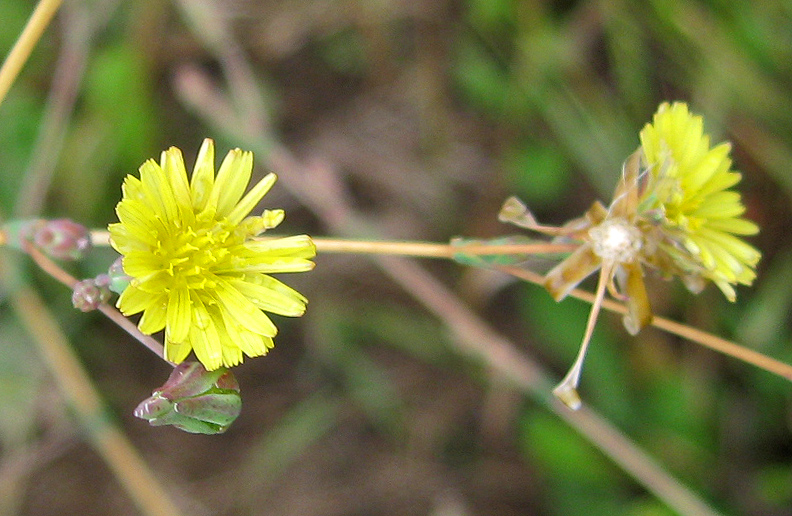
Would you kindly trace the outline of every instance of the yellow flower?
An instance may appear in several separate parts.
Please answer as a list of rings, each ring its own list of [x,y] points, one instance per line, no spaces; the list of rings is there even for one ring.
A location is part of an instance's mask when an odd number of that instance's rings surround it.
[[[647,242],[652,246],[645,251],[644,261],[671,275],[679,275],[694,292],[701,290],[705,279],[713,281],[731,302],[735,300],[734,284],[751,284],[755,276],[754,269],[760,257],[760,252],[738,237],[758,233],[758,226],[740,217],[745,211],[738,192],[728,190],[740,180],[740,174],[730,170],[729,143],[722,143],[710,149],[709,137],[703,133],[703,118],[689,114],[686,103],[661,104],[651,124],[647,124],[640,134],[643,163],[647,176],[639,204],[639,214],[646,222]]]
[[[133,279],[116,304],[126,316],[143,312],[138,328],[147,335],[165,329],[165,356],[174,363],[182,362],[192,350],[207,370],[233,366],[242,362],[244,354],[252,357],[266,354],[278,330],[264,311],[287,316],[303,315],[307,299],[269,274],[306,271],[313,268],[314,244],[307,235],[270,239],[253,238],[283,221],[283,210],[265,210],[261,216],[248,216],[277,179],[274,174],[267,175],[244,195],[252,174],[253,154],[237,149],[228,152],[215,177],[213,140],[205,139],[200,150],[189,182],[181,150],[173,147],[162,153],[160,164],[148,159],[140,168],[140,178],[126,176],[122,197],[115,210],[121,222],[109,225],[112,246],[123,255],[123,269]]]

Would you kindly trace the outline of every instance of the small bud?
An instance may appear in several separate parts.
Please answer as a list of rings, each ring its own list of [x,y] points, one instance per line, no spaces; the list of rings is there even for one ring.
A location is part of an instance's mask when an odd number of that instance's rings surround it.
[[[94,278],[94,282],[97,287],[106,289],[109,291],[109,287],[111,284],[111,279],[108,274],[99,274]]]
[[[122,257],[118,257],[109,268],[108,272],[109,284],[108,286],[111,291],[120,295],[126,288],[129,285],[132,278],[124,272],[122,261]]]
[[[106,303],[110,299],[112,294],[107,286],[109,279],[106,275],[101,275],[96,278],[82,280],[76,284],[73,290],[72,298],[73,306],[78,309],[84,312],[88,312],[97,309],[102,303]]]
[[[25,245],[31,243],[50,257],[63,260],[75,260],[83,258],[92,248],[90,233],[86,227],[67,219],[46,220],[42,219],[14,220],[3,225],[8,245],[21,250],[25,250]]]
[[[152,396],[140,403],[134,412],[135,416],[149,421],[152,426],[171,425],[189,433],[216,434],[224,432],[238,416],[241,410],[241,400],[238,383],[232,373],[226,367],[207,372],[199,362],[183,362],[176,367],[164,385],[159,389],[153,392]]]
[[[86,256],[92,247],[89,230],[85,227],[68,219],[57,219],[46,221],[37,227],[33,235],[33,243],[41,250],[53,258],[65,260],[77,260]]]

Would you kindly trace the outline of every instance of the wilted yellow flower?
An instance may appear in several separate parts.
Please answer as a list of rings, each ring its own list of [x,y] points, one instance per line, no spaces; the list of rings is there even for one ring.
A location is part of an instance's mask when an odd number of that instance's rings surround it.
[[[248,216],[277,179],[274,174],[267,175],[244,195],[252,174],[253,153],[236,149],[229,152],[215,176],[213,140],[205,139],[199,153],[189,181],[181,151],[173,146],[162,154],[160,164],[148,159],[140,168],[140,178],[127,176],[123,185],[123,197],[115,209],[120,222],[109,226],[112,246],[123,255],[123,269],[132,279],[116,304],[125,315],[143,313],[138,326],[143,333],[150,334],[165,329],[165,356],[172,362],[181,363],[192,350],[207,370],[233,366],[242,362],[244,354],[251,357],[263,355],[271,348],[277,329],[264,311],[287,316],[303,315],[307,299],[269,274],[306,271],[313,268],[314,244],[307,235],[258,240],[253,238],[283,221],[283,210],[265,210],[261,216]]]
[[[499,218],[526,228],[581,242],[580,246],[567,258],[546,274],[544,285],[556,300],[561,300],[586,277],[600,269],[600,279],[581,347],[574,365],[553,393],[574,409],[581,404],[576,390],[584,358],[602,300],[606,289],[627,304],[628,313],[623,320],[626,328],[632,335],[651,322],[652,315],[643,278],[643,264],[657,269],[667,276],[679,276],[692,292],[699,292],[708,280],[713,281],[731,302],[736,296],[733,285],[751,283],[755,277],[754,269],[760,257],[759,251],[738,237],[757,233],[758,226],[741,217],[745,210],[738,192],[728,190],[740,180],[740,174],[730,170],[729,143],[723,143],[711,149],[709,137],[703,133],[703,118],[689,114],[686,103],[661,104],[651,123],[640,132],[641,147],[626,161],[610,207],[596,201],[584,216],[558,228],[539,225],[524,205],[514,198],[507,200]]]
[[[643,165],[647,178],[639,204],[639,215],[644,220],[648,246],[643,261],[670,275],[679,275],[694,292],[700,291],[706,280],[712,280],[732,302],[736,296],[733,284],[751,284],[755,276],[754,269],[760,257],[760,252],[738,237],[758,233],[758,226],[740,217],[745,211],[738,192],[727,190],[740,181],[740,174],[731,170],[730,143],[722,143],[710,149],[709,137],[703,133],[703,118],[689,114],[686,103],[660,105],[652,124],[647,124],[640,134]]]

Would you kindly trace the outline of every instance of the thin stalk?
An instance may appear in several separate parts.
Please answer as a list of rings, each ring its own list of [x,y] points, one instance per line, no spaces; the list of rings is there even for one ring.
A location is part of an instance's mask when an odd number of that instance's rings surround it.
[[[7,93],[39,40],[61,4],[63,0],[40,0],[22,32],[9,53],[0,70],[0,105],[4,99]]]
[[[730,341],[660,316],[653,316],[651,325],[658,328],[696,343],[723,354],[753,365],[767,371],[778,375],[792,382],[792,366]],[[544,279],[542,275],[521,268],[506,266],[497,266],[495,269],[535,284],[542,287]],[[628,310],[626,306],[616,301],[609,299],[603,299],[602,307],[610,311],[621,314],[627,314]],[[568,294],[573,297],[589,303],[595,303],[595,294],[579,289],[574,289]]]
[[[113,307],[103,302],[98,309],[113,322],[166,362],[173,366],[174,364],[165,359],[163,346],[156,339],[142,333],[135,324]],[[31,257],[42,270],[72,290],[79,281],[68,273],[33,246],[29,245],[26,250]]]
[[[545,254],[556,254],[572,252],[578,246],[573,244],[534,243],[530,244],[504,244],[500,245],[480,244],[464,244],[456,245],[440,243],[397,241],[374,241],[352,240],[321,238],[313,238],[318,252],[329,253],[375,254],[382,255],[453,259],[454,255],[463,254],[481,256]]]
[[[347,254],[368,254],[430,258],[453,259],[455,255],[463,254],[479,256],[551,254],[558,254],[569,253],[577,248],[577,244],[561,244],[542,242],[527,244],[500,244],[496,245],[475,243],[467,244],[454,244],[411,241],[375,241],[311,237],[319,253]],[[96,246],[109,246],[109,232],[102,230],[91,230],[92,243]],[[260,237],[263,239],[276,237]]]
[[[614,263],[604,263],[600,275],[591,310],[589,314],[582,343],[573,365],[564,378],[553,390],[553,394],[571,409],[576,410],[580,408],[582,404],[577,390],[585,358],[598,317],[607,286],[610,281]]]

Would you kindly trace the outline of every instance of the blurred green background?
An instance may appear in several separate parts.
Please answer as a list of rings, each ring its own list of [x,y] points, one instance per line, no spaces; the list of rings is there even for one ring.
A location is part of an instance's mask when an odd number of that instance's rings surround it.
[[[266,198],[267,207],[284,207],[288,215],[281,231],[331,236],[326,217],[307,208],[300,195],[324,196],[325,181],[311,167],[330,168],[346,190],[352,205],[381,237],[445,241],[457,235],[487,239],[513,232],[495,219],[503,198],[516,193],[547,223],[560,223],[583,212],[597,198],[608,201],[624,159],[638,146],[638,132],[663,100],[686,100],[716,142],[730,139],[749,217],[763,228],[752,242],[764,252],[757,282],[730,305],[713,287],[694,297],[677,283],[649,278],[654,311],[792,363],[788,317],[792,300],[792,202],[792,2],[733,0],[464,0],[290,0],[166,1],[67,0],[0,109],[0,210],[6,215],[70,217],[100,229],[113,220],[122,178],[172,144],[184,149],[189,167],[203,136],[217,139],[219,155],[247,143],[230,138],[237,115],[259,108],[268,114],[250,129],[260,150],[281,143],[301,161],[311,186],[295,193],[288,173]],[[551,413],[457,351],[446,329],[364,257],[318,256],[316,271],[287,280],[310,298],[309,312],[300,320],[277,320],[281,330],[275,350],[236,369],[244,399],[243,415],[226,434],[207,438],[149,426],[131,416],[133,407],[166,379],[169,368],[104,319],[71,310],[68,291],[27,264],[28,279],[42,290],[114,413],[167,489],[190,515],[471,515],[656,516],[674,514]],[[650,328],[630,338],[616,317],[605,314],[599,322],[580,388],[586,403],[602,413],[670,471],[726,515],[792,515],[792,449],[788,381]],[[24,332],[7,308],[6,293],[0,293],[0,508],[3,514],[139,515],[75,424]],[[483,317],[560,379],[572,361],[582,334],[589,306],[571,299],[557,305],[538,287],[436,261],[425,264]],[[0,1],[0,54],[6,55],[34,6],[32,1]],[[101,272],[114,258],[106,248],[70,270],[84,278]],[[226,106],[211,95],[231,84],[255,84],[255,91],[236,91],[237,105]],[[249,74],[236,83],[228,71]]]

